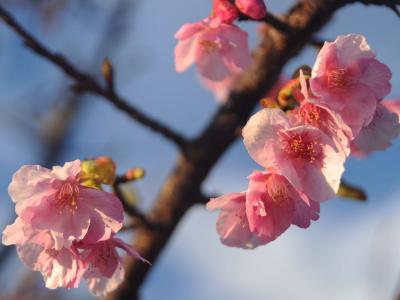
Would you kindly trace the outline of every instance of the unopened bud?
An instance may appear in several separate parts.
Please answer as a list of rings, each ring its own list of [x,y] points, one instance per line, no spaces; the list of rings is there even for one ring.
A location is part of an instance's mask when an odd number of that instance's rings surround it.
[[[101,184],[105,184],[110,185],[115,181],[116,176],[115,171],[116,173],[116,167],[114,161],[110,158],[106,156],[101,156],[93,160],[86,160],[82,161],[81,166],[82,171],[81,174],[81,183],[86,186],[90,187],[101,188]]]
[[[113,87],[113,82],[114,78],[113,69],[110,59],[107,57],[105,58],[104,59],[101,68],[103,76],[109,87]]]
[[[269,98],[262,98],[259,102],[260,106],[264,108],[280,108],[280,106],[276,101],[275,99]]]
[[[134,181],[143,178],[145,175],[145,170],[142,168],[137,167],[129,170],[125,173],[125,177],[127,181]]]

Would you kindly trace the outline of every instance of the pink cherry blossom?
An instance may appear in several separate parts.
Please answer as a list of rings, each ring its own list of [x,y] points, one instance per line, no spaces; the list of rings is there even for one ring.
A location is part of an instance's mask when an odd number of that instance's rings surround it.
[[[277,174],[267,172],[255,171],[249,177],[249,186],[246,192],[226,194],[210,200],[207,205],[208,210],[221,209],[217,222],[217,231],[223,244],[230,246],[251,249],[265,244],[274,240],[293,224],[303,228],[307,228],[312,220],[317,220],[319,217],[319,203],[313,201],[297,192],[285,177]]]
[[[222,22],[227,23],[231,23],[238,18],[238,11],[236,7],[228,0],[214,0],[213,3],[213,16],[221,19]]]
[[[263,244],[263,241],[254,233],[250,231],[248,220],[246,214],[246,192],[239,193],[229,193],[216,198],[211,199],[207,204],[207,209],[210,211],[217,209],[221,210],[217,220],[216,229],[222,243],[228,246],[234,247],[238,247],[246,249],[252,249]]]
[[[305,201],[303,197],[298,193],[285,177],[273,173],[263,172],[253,172],[249,178],[249,185],[246,198],[246,213],[248,218],[250,231],[257,233],[257,236],[265,243],[272,241],[288,229],[291,224],[296,224],[297,226],[305,228],[309,226],[311,220],[317,220],[319,217],[319,204],[308,199]]]
[[[266,7],[264,1],[265,0],[235,0],[235,3],[239,10],[246,15],[256,20],[261,19],[266,16]]]
[[[319,129],[310,125],[292,126],[289,121],[288,117],[279,109],[263,109],[252,116],[243,129],[244,144],[251,157],[259,164],[269,170],[286,177],[293,186],[301,193],[318,202],[324,201],[334,196],[338,189],[341,177],[344,171],[344,162],[347,156],[342,150],[337,148],[333,140]]]
[[[312,71],[312,76],[310,80],[311,89],[316,96],[317,102],[340,114],[344,122],[352,128],[354,135],[356,135],[362,127],[368,125],[372,120],[378,102],[389,93],[391,86],[390,81],[391,77],[391,73],[388,67],[377,60],[374,54],[363,35],[350,34],[345,36],[338,36],[334,42],[326,42],[320,52]]]
[[[351,143],[351,154],[362,157],[373,151],[384,150],[390,146],[392,140],[399,136],[400,132],[399,116],[395,113],[390,111],[383,105],[379,104],[375,112],[374,117],[371,123],[361,129],[360,133],[357,136]]]
[[[218,18],[207,18],[197,22],[183,25],[178,31],[175,36],[179,41],[175,49],[175,62],[177,71],[182,72],[195,63],[201,76],[212,81],[221,81],[233,74],[237,74],[249,67],[251,60],[247,40],[247,33],[243,31],[234,25],[224,23]]]
[[[55,167],[51,170],[37,166],[24,166],[16,172],[9,187],[9,193],[12,199],[16,204],[16,211],[20,218],[25,224],[29,224],[34,230],[48,231],[55,241],[55,246],[57,250],[70,245],[72,241],[82,239],[88,232],[90,224],[92,225],[89,233],[99,240],[108,239],[112,232],[116,232],[122,227],[123,215],[123,209],[120,201],[112,194],[92,188],[86,187],[80,184],[80,160],[67,163],[62,167]]]
[[[87,280],[90,292],[97,296],[103,296],[117,288],[123,280],[124,276],[123,262],[122,259],[116,250],[116,248],[123,249],[129,255],[139,259],[146,263],[150,263],[140,256],[137,251],[132,248],[132,247],[114,236],[105,241],[98,242],[94,244],[86,245],[82,243],[78,246],[85,249],[82,254],[82,256],[88,266],[83,276]]]
[[[77,250],[73,245],[69,248],[63,248],[58,250],[52,249],[45,249],[41,246],[37,244],[29,242],[17,246],[17,252],[22,261],[30,268],[35,271],[39,271],[43,275],[47,288],[54,289],[58,287],[73,288],[78,287],[81,278],[86,267],[83,261],[81,260]]]

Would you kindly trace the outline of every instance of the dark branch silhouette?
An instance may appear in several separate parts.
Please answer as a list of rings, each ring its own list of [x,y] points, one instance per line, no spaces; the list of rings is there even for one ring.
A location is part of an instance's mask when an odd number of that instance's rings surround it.
[[[0,6],[0,18],[22,38],[25,45],[31,49],[36,53],[56,65],[75,81],[74,86],[77,91],[84,92],[90,92],[98,95],[102,97],[136,121],[141,124],[160,134],[171,141],[183,151],[185,150],[187,142],[184,137],[174,131],[165,125],[149,117],[120,97],[114,90],[108,87],[110,86],[104,87],[92,77],[80,71],[76,68],[63,56],[57,53],[54,53],[49,50],[30,34],[15,20],[11,14],[7,12],[4,8]]]

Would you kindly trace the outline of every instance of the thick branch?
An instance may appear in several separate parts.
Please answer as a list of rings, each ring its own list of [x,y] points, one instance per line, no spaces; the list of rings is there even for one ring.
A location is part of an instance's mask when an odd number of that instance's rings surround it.
[[[187,142],[184,137],[174,131],[165,125],[146,115],[136,108],[131,105],[114,92],[114,90],[109,88],[104,88],[103,86],[90,76],[80,71],[74,66],[63,56],[57,53],[53,53],[49,50],[22,27],[5,9],[0,6],[0,17],[15,33],[21,37],[27,47],[28,47],[40,56],[46,59],[60,68],[70,77],[75,81],[75,87],[82,92],[90,92],[103,97],[117,108],[124,112],[130,117],[144,126],[160,134],[171,141],[178,146],[181,150],[185,150]]]

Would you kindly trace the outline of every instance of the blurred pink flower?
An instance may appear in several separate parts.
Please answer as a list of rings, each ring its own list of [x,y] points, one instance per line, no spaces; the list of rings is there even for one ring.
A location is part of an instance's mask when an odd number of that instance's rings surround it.
[[[266,13],[266,7],[264,1],[265,0],[235,0],[235,4],[242,13],[252,18],[257,20],[262,18],[265,17]]]
[[[209,80],[216,81],[221,81],[234,74],[238,74],[249,66],[251,62],[251,58],[248,47],[247,37],[247,33],[243,31],[234,25],[224,23],[218,18],[206,18],[201,21],[189,24],[184,24],[178,31],[175,36],[179,40],[175,50],[175,62],[177,71],[182,72],[195,63],[201,76]]]
[[[392,140],[399,136],[400,132],[399,116],[385,107],[383,103],[378,105],[371,123],[361,129],[360,133],[357,136],[351,143],[351,154],[362,157],[373,151],[384,150],[390,146]]]
[[[391,88],[390,80],[391,78],[391,73],[388,67],[380,62],[375,58],[375,54],[370,48],[364,36],[354,34],[350,34],[345,36],[338,36],[334,42],[326,42],[320,52],[312,71],[312,75],[310,82],[312,92],[317,96],[316,101],[321,104],[340,114],[344,122],[352,128],[354,135],[357,135],[361,127],[368,125],[372,120],[378,101],[382,100],[389,92]]]
[[[150,263],[140,256],[135,249],[121,240],[112,236],[110,239],[92,244],[86,245],[83,243],[79,243],[79,247],[84,249],[82,256],[87,266],[87,268],[83,276],[87,280],[89,289],[95,296],[103,296],[115,289],[120,285],[124,277],[123,261],[116,249],[117,248],[123,249],[129,255],[139,259],[146,263]]]
[[[324,201],[334,196],[338,189],[341,177],[344,171],[344,162],[347,154],[337,147],[332,139],[319,129],[310,125],[292,126],[289,121],[288,117],[280,109],[263,109],[252,116],[243,129],[244,144],[251,157],[259,164],[269,170],[286,177],[293,186],[302,194],[315,201],[319,202]]]
[[[112,232],[116,232],[122,227],[123,215],[123,210],[120,200],[110,193],[80,185],[80,160],[65,163],[64,167],[55,167],[51,170],[37,166],[24,166],[15,173],[12,181],[9,186],[9,193],[12,199],[16,204],[16,211],[23,223],[30,225],[33,230],[48,231],[55,241],[55,249],[59,250],[70,245],[72,241],[82,239],[87,233],[91,224],[90,234],[101,240],[109,238]]]
[[[213,16],[221,19],[222,22],[227,23],[231,23],[238,18],[238,11],[236,7],[228,0],[214,0],[213,3]]]

